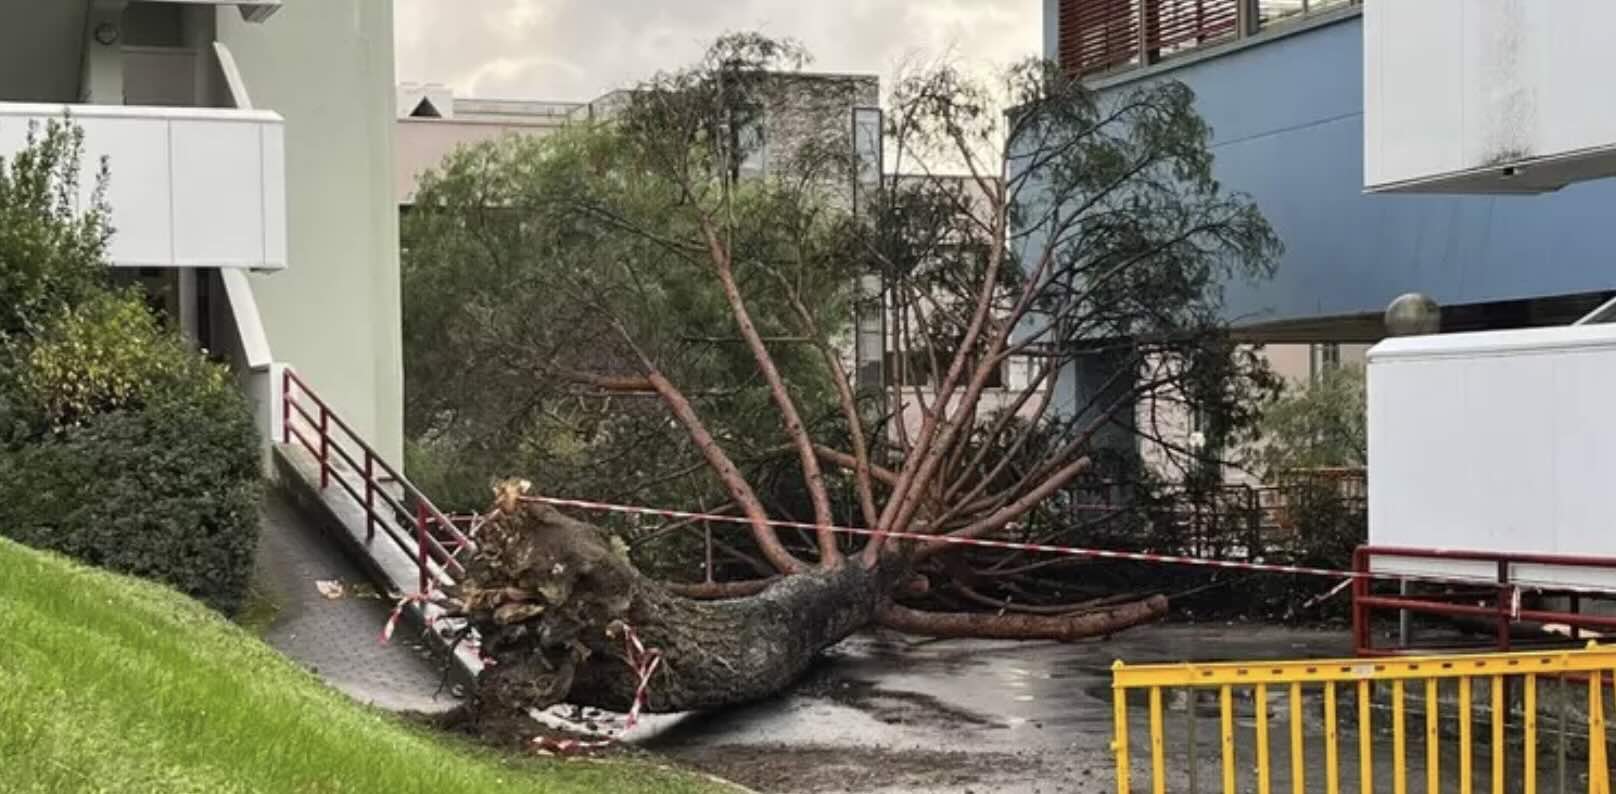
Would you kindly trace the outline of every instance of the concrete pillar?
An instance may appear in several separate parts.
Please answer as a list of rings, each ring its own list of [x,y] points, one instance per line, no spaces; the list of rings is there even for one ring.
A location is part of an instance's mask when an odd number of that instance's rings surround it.
[[[177,283],[176,295],[179,329],[182,337],[194,345],[199,343],[200,336],[200,324],[203,319],[199,315],[198,268],[182,267],[175,270]]]
[[[210,5],[181,8],[181,40],[184,47],[195,52],[194,88],[193,101],[199,107],[217,107],[224,104],[221,100],[225,92],[215,58],[213,45],[216,35],[216,21],[218,9]]]
[[[88,104],[124,105],[123,28],[123,13],[126,6],[125,0],[93,0],[85,19],[84,41],[80,95],[81,102]]]

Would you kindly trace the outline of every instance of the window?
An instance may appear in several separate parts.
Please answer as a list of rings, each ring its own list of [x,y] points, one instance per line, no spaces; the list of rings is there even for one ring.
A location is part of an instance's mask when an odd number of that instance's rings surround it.
[[[1311,344],[1310,355],[1310,375],[1312,379],[1316,380],[1322,377],[1327,372],[1339,369],[1341,365],[1340,350],[1340,345],[1336,343]]]
[[[1067,72],[1073,74],[1087,74],[1101,72],[1117,66],[1135,62],[1138,55],[1138,0],[1061,0],[1058,11],[1059,60]]]
[[[1067,73],[1079,77],[1152,62],[1234,37],[1245,36],[1259,28],[1314,14],[1360,4],[1363,0],[1059,0],[1057,24],[1057,58]]]
[[[1069,73],[1079,75],[1098,73],[1118,67],[1144,63],[1236,34],[1243,0],[1063,0],[1059,5],[1058,58]]]
[[[1258,26],[1264,27],[1287,18],[1305,13],[1306,0],[1258,0]]]
[[[1257,0],[1257,25],[1261,27],[1298,17],[1322,12],[1352,4],[1360,0]]]
[[[1239,0],[1152,0],[1145,4],[1147,54],[1152,60],[1202,46],[1236,33],[1239,14]]]
[[[883,166],[883,111],[877,107],[857,107],[852,110],[852,141],[855,158],[854,188],[855,192],[855,209],[857,209],[859,195],[879,190]]]
[[[884,378],[886,329],[885,324],[885,288],[881,276],[867,274],[860,277],[860,297],[855,306],[855,343],[856,385],[860,390],[881,392],[885,389],[886,382]]]
[[[932,372],[933,355],[924,349],[899,352],[887,351],[885,357],[888,383],[897,386],[922,387],[934,387],[939,386],[956,353],[952,350],[935,350],[935,359],[942,372]],[[1002,363],[990,373],[984,388],[995,389],[1006,388],[1005,368]],[[967,367],[974,367],[975,361],[967,361]]]
[[[767,173],[768,145],[766,130],[766,112],[760,107],[749,106],[736,109],[730,116],[733,176],[737,178],[761,177]]]

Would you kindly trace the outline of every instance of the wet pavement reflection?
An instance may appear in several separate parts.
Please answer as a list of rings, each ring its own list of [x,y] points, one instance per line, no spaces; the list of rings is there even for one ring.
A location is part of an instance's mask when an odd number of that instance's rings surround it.
[[[770,792],[972,792],[976,794],[1018,794],[1114,791],[1110,675],[1112,662],[1205,661],[1344,656],[1351,652],[1348,634],[1267,626],[1217,625],[1144,627],[1107,639],[1068,644],[960,640],[928,641],[881,633],[857,636],[835,648],[800,687],[780,699],[718,714],[654,718],[641,735],[644,745],[681,761]],[[1203,750],[1201,790],[1216,791],[1216,704],[1197,703],[1198,734]],[[1134,708],[1136,737],[1145,729],[1146,709]],[[1185,716],[1183,696],[1168,711]],[[1189,719],[1177,717],[1179,734],[1187,733]],[[1149,758],[1136,744],[1135,764]],[[1173,791],[1188,786],[1181,772]],[[1241,723],[1252,716],[1248,697]],[[1270,713],[1284,711],[1276,698]]]

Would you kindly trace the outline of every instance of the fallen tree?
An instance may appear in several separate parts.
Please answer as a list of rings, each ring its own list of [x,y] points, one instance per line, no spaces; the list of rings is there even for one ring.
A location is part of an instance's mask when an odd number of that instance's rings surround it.
[[[849,140],[845,102],[819,126],[799,118],[788,129],[759,124],[837,95],[790,71],[801,64],[794,47],[753,35],[725,37],[699,66],[642,85],[604,125],[535,142],[492,144],[460,154],[441,178],[423,183],[411,223],[425,230],[406,264],[407,290],[477,269],[478,293],[422,307],[419,334],[456,341],[435,360],[442,389],[419,415],[423,436],[454,426],[484,388],[477,412],[518,411],[483,436],[613,463],[609,498],[707,506],[745,521],[739,537],[685,520],[643,533],[705,532],[705,582],[666,583],[640,573],[618,532],[572,519],[504,484],[453,600],[479,634],[491,665],[477,687],[484,713],[507,713],[564,701],[624,710],[634,695],[621,634],[629,628],[663,655],[648,705],[658,711],[717,707],[765,697],[791,684],[822,649],[871,624],[928,636],[1071,640],[1120,630],[1166,613],[1160,595],[1028,607],[976,593],[953,544],[892,540],[890,533],[966,539],[1026,536],[1031,514],[1070,502],[1080,482],[1096,488],[1102,455],[1135,455],[1142,436],[1163,456],[1196,455],[1150,415],[1238,409],[1252,382],[1221,327],[1220,290],[1228,279],[1266,275],[1279,246],[1250,200],[1222,192],[1212,176],[1207,131],[1183,86],[1163,81],[1100,98],[1042,62],[1013,69],[997,94],[944,67],[901,80],[873,147]],[[881,329],[879,356],[848,362],[844,347],[853,314]],[[936,583],[976,596],[973,610],[937,611]],[[751,574],[738,582],[715,577],[714,547]],[[747,174],[767,140],[767,176]],[[782,529],[773,519],[797,514],[811,529]]]
[[[452,592],[458,610],[477,631],[490,665],[478,682],[477,701],[492,711],[546,707],[564,701],[627,712],[633,702],[637,683],[624,656],[623,632],[633,630],[641,642],[661,653],[663,672],[648,691],[647,708],[657,712],[716,708],[770,697],[794,683],[819,652],[874,622],[940,636],[1052,637],[1070,639],[1112,632],[1162,616],[1166,599],[1158,597],[1071,616],[939,615],[919,612],[891,603],[892,585],[904,569],[895,559],[872,567],[856,564],[813,569],[779,579],[758,593],[739,598],[700,600],[674,594],[667,585],[642,575],[612,543],[612,534],[537,502],[523,500],[509,484],[479,536],[479,550],[468,566],[466,581]]]

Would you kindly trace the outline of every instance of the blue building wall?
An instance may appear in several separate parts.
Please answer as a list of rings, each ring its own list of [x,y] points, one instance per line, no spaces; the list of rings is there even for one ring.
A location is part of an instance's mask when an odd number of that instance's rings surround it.
[[[1227,296],[1230,317],[1245,323],[1381,311],[1399,293],[1420,290],[1446,305],[1616,289],[1616,179],[1574,185],[1558,193],[1535,196],[1397,196],[1363,194],[1363,78],[1361,17],[1353,14],[1337,22],[1235,48],[1223,55],[1154,68],[1137,79],[1179,79],[1196,91],[1198,108],[1213,128],[1217,175],[1227,188],[1252,194],[1288,249],[1275,279],[1256,285],[1230,285]],[[1051,13],[1046,18],[1046,47],[1053,56]],[[1056,4],[1046,0],[1046,14]]]

